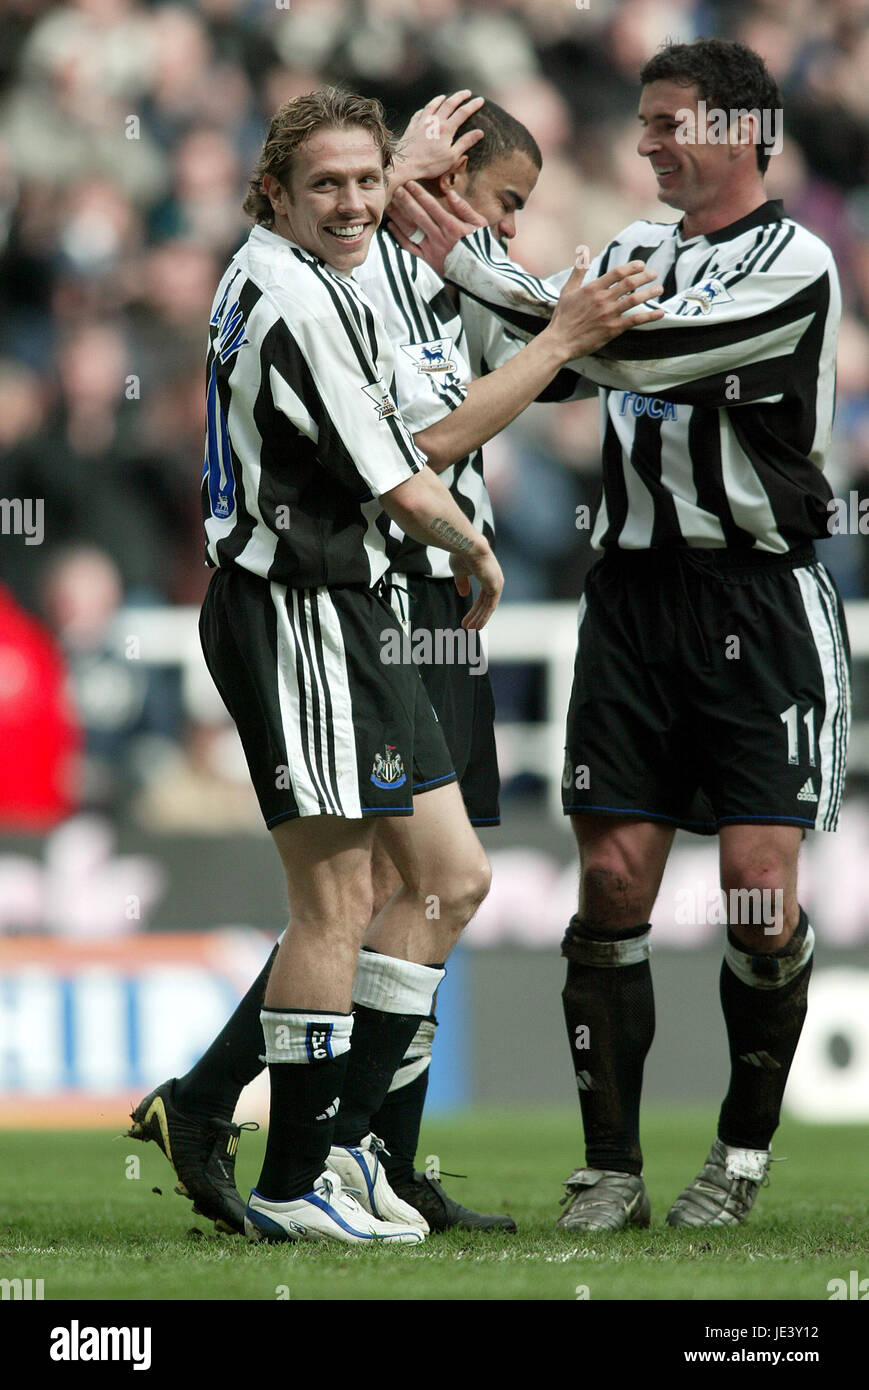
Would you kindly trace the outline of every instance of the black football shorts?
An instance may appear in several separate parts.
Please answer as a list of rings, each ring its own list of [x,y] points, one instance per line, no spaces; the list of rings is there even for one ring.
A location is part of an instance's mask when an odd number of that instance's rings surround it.
[[[224,703],[237,726],[258,800],[268,827],[295,816],[335,815],[349,818],[413,814],[413,796],[456,780],[450,752],[416,667],[387,663],[383,634],[401,631],[392,609],[381,595],[363,585],[293,589],[265,580],[237,566],[214,571],[198,623],[205,660]]]
[[[460,624],[471,605],[471,599],[460,595],[453,580],[413,575],[391,575],[391,603],[409,638],[405,650],[413,660],[420,658],[418,668],[432,704],[438,716],[455,768],[469,819],[474,826],[500,825],[499,797],[500,783],[494,726],[495,702],[485,652],[478,633],[465,633]]]
[[[608,553],[590,570],[580,608],[577,658],[568,716],[562,797],[565,814],[596,813],[658,821],[703,834],[715,834],[722,825],[755,822],[834,831],[842,801],[850,717],[849,648],[841,599],[835,584],[810,547],[784,555],[693,549]]]

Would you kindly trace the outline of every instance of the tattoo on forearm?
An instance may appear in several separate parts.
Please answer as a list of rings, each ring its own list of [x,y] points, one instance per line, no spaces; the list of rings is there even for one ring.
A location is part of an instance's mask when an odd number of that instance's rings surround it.
[[[429,528],[430,530],[455,546],[456,550],[463,552],[472,549],[474,542],[472,538],[466,536],[442,518],[438,517],[431,521]]]

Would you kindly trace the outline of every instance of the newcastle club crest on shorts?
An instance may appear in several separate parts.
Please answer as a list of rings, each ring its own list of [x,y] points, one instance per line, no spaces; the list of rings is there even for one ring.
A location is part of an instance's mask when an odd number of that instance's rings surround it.
[[[402,351],[412,359],[417,365],[419,373],[430,374],[455,371],[456,365],[450,357],[453,341],[451,337],[421,343],[401,344]]]
[[[375,754],[370,780],[377,786],[383,789],[397,788],[406,782],[406,775],[402,758],[394,745],[385,745],[385,755]]]

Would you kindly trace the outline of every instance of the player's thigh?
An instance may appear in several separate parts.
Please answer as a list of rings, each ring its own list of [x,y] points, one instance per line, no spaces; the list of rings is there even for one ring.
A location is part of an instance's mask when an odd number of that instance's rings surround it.
[[[657,896],[674,836],[674,829],[656,822],[609,816],[596,816],[586,813],[570,817],[580,857],[580,911],[588,920],[617,928],[637,925],[648,920]]]
[[[414,817],[383,819],[378,828],[379,841],[394,863],[406,887],[418,896],[438,895],[443,907],[455,906],[458,911],[468,901],[481,902],[489,889],[491,874],[486,854],[469,820],[459,787],[453,782],[414,797]]]
[[[293,928],[309,922],[327,931],[341,923],[354,932],[370,920],[372,907],[371,857],[375,826],[373,820],[343,818],[334,816],[310,816],[281,821],[270,830],[284,868]]]
[[[431,661],[419,664],[420,675],[451,757],[471,823],[490,826],[500,824],[499,798],[500,784],[494,728],[495,710],[494,695],[477,633],[466,633],[461,624],[471,605],[471,598],[460,596],[452,579],[444,580],[415,575],[392,575],[391,593],[394,610],[411,630],[440,634],[441,647],[433,646]]]

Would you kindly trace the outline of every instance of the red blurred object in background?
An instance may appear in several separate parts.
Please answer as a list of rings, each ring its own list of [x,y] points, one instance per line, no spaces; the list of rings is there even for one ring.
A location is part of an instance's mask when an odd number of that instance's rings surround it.
[[[77,809],[79,794],[79,754],[82,742],[81,731],[69,699],[65,664],[57,644],[41,623],[20,607],[11,592],[0,584],[0,829],[34,833],[52,828]]]

